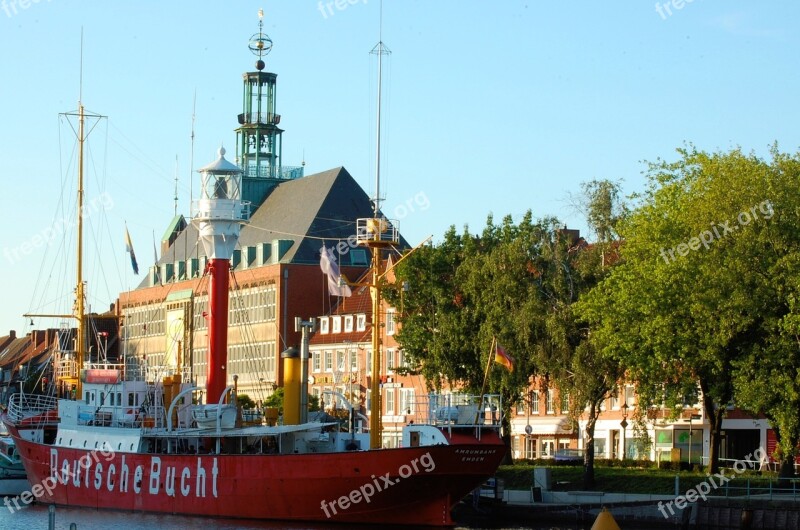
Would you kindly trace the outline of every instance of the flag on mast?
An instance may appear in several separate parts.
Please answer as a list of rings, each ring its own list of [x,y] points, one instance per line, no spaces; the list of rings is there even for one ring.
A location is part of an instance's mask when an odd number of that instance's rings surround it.
[[[156,278],[158,279],[159,285],[163,285],[160,274],[159,269],[157,247],[156,248],[155,235],[153,231],[153,239],[154,261],[154,269]]]
[[[348,297],[352,295],[352,291],[342,277],[336,262],[336,257],[332,255],[331,250],[327,248],[323,245],[320,250],[320,267],[322,271],[328,278],[328,288],[329,294],[333,296]]]
[[[499,343],[496,343],[495,360],[498,363],[502,365],[511,372],[513,372],[514,366],[514,360]]]
[[[138,275],[139,271],[138,266],[133,247],[131,239],[126,225],[125,228],[125,234],[126,252],[130,252],[131,263],[134,274]]]

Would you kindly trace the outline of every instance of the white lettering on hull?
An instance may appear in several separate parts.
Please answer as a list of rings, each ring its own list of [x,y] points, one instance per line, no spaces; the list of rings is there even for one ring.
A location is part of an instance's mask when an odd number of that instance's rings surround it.
[[[132,484],[129,484],[131,478],[130,467],[126,461],[127,455],[122,455],[118,463],[114,454],[104,456],[106,467],[95,454],[86,454],[77,459],[64,458],[59,461],[59,448],[50,448],[50,478],[62,485],[88,489],[93,488],[98,491],[104,488],[111,492],[127,494],[130,490],[135,494],[140,494],[145,480],[147,481],[147,491],[151,496],[164,495],[175,498],[177,485],[183,497],[205,498],[208,492],[216,499],[218,495],[217,483],[219,472],[217,458],[212,458],[210,477],[201,457],[197,457],[197,466],[188,465],[182,466],[166,465],[159,456],[149,456],[149,465],[135,465],[132,476]]]

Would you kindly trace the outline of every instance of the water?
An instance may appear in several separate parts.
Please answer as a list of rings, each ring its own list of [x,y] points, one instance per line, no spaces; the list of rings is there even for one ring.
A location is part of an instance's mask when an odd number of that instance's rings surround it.
[[[106,530],[112,528],[116,530],[139,530],[143,528],[149,528],[161,530],[187,530],[192,529],[215,530],[287,529],[296,530],[342,530],[349,527],[341,525],[277,522],[258,522],[243,520],[219,519],[112,511],[99,511],[90,509],[60,507],[56,508],[56,520],[55,529],[60,530],[69,530],[71,523],[75,523],[78,530]],[[43,505],[33,505],[11,514],[4,506],[0,506],[0,530],[35,530],[48,528],[48,507]],[[505,526],[502,530],[589,530],[591,525],[579,526],[555,523],[544,526]],[[478,527],[456,526],[457,530],[477,529]],[[367,530],[369,526],[364,525],[356,528]],[[392,527],[411,530],[415,527]],[[625,530],[632,528],[626,525]]]

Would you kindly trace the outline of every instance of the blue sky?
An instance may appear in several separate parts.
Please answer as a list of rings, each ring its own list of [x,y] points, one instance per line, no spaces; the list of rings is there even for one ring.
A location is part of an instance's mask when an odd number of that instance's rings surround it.
[[[643,160],[675,159],[675,148],[689,141],[706,151],[738,147],[764,155],[772,142],[793,153],[800,144],[797,59],[800,6],[796,1],[588,2],[567,1],[385,0],[382,38],[393,53],[385,65],[384,212],[398,219],[405,238],[414,244],[431,233],[436,241],[450,225],[480,231],[488,214],[518,218],[530,208],[536,216],[553,215],[585,231],[585,222],[570,200],[582,182],[597,178],[620,179],[627,194],[643,189]],[[143,273],[153,261],[153,233],[159,238],[173,214],[176,155],[179,180],[179,212],[188,214],[192,108],[196,91],[195,168],[212,161],[221,142],[234,151],[236,116],[241,110],[241,73],[254,67],[246,42],[257,29],[257,8],[265,9],[265,31],[275,43],[266,68],[278,74],[278,108],[284,129],[284,165],[306,164],[306,175],[344,165],[369,193],[373,193],[375,58],[368,53],[378,41],[379,0],[192,2],[40,0],[25,3],[0,0],[0,102],[0,143],[4,148],[0,273],[4,296],[0,329],[28,330],[22,312],[69,311],[74,274],[59,249],[60,238],[44,241],[62,223],[72,197],[62,198],[62,182],[69,169],[72,132],[58,121],[58,113],[76,109],[79,91],[80,31],[84,29],[83,102],[89,110],[109,116],[92,134],[86,198],[96,206],[89,220],[87,272],[93,310],[103,310],[121,291],[135,287],[142,278],[131,274],[124,248],[124,226],[128,225]],[[36,328],[55,324],[39,320]]]

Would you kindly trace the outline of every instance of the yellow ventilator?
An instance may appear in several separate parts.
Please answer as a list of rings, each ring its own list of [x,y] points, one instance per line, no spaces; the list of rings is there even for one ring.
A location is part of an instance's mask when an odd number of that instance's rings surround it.
[[[299,351],[295,348],[289,348],[281,354],[284,364],[284,384],[283,423],[286,425],[296,425],[300,423],[300,399],[301,383],[300,356]]]

